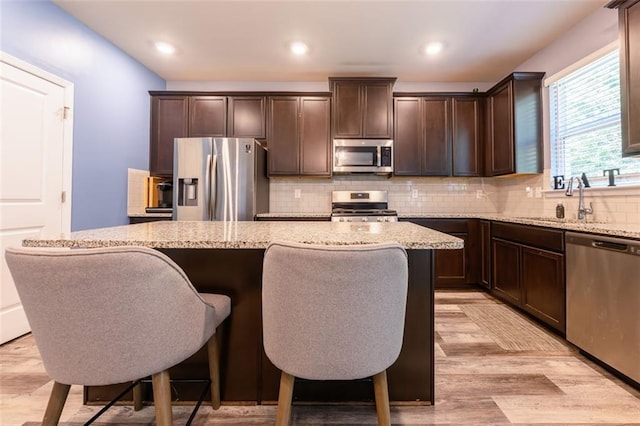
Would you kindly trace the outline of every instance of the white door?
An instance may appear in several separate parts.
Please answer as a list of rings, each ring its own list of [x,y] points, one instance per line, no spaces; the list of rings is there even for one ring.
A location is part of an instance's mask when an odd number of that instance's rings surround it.
[[[0,244],[2,255],[0,277],[0,344],[28,332],[30,329],[4,257],[4,248],[10,246],[20,246],[23,238],[67,231],[67,209],[63,207],[62,195],[65,182],[65,127],[65,88],[6,62],[4,56],[0,66]]]

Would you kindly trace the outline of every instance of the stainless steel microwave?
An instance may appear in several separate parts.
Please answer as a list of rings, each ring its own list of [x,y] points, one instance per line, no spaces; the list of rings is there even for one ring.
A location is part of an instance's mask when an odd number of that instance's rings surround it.
[[[393,140],[369,139],[335,139],[333,142],[333,173],[365,173],[388,174],[393,172]]]

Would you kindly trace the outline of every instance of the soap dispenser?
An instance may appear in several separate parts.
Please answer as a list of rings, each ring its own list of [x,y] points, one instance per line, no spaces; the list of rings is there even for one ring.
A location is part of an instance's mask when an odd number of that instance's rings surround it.
[[[563,204],[562,203],[558,203],[556,207],[556,218],[561,219],[562,219],[565,217],[565,213]]]

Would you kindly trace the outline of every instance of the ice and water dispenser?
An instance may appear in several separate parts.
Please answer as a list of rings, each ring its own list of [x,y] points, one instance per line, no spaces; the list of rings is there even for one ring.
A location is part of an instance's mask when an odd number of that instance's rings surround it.
[[[179,178],[178,185],[178,206],[198,206],[198,178]]]

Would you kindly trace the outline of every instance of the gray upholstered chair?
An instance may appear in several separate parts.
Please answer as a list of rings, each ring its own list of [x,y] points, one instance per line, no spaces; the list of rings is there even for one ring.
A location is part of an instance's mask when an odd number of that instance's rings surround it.
[[[71,384],[104,385],[122,383],[151,376],[157,425],[172,425],[171,393],[168,369],[186,359],[207,343],[211,383],[212,406],[217,409],[220,404],[218,357],[215,333],[217,326],[231,313],[230,297],[213,294],[198,294],[181,268],[166,256],[155,250],[139,247],[109,248],[73,250],[59,250],[12,248],[6,250],[6,259],[28,319],[45,368],[54,383],[43,421],[44,426],[58,424]]]
[[[268,246],[264,258],[262,299],[264,347],[266,354],[276,367],[282,370],[278,402],[277,425],[287,425],[291,415],[291,402],[295,377],[314,380],[351,380],[372,376],[379,425],[390,425],[390,413],[386,369],[394,363],[400,353],[403,337],[408,281],[407,255],[403,248],[396,244],[359,245],[355,246],[333,246],[274,242]]]

